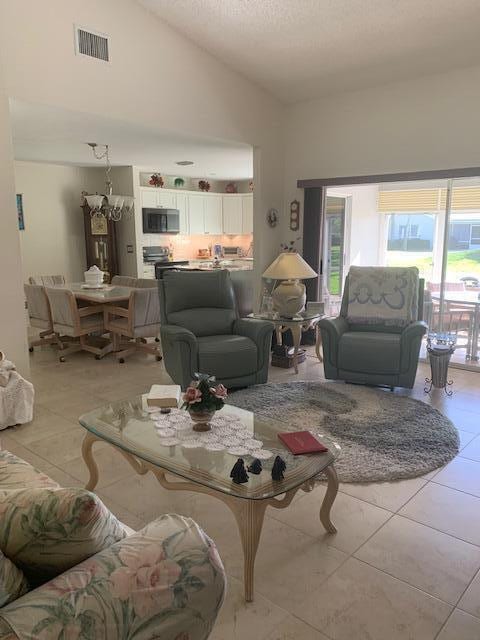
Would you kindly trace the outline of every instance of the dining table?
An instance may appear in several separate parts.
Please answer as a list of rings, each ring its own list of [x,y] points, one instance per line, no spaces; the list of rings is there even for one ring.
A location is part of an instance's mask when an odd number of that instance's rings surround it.
[[[473,314],[472,328],[471,345],[466,357],[467,360],[478,361],[480,324],[480,292],[475,290],[455,291],[447,291],[444,292],[444,302],[451,304],[459,304],[471,307]],[[438,293],[432,293],[432,299],[439,302],[442,294]]]
[[[130,295],[134,288],[127,286],[121,286],[106,284],[98,288],[87,287],[84,283],[65,283],[57,286],[58,288],[69,289],[74,295],[76,299],[88,302],[92,304],[105,304],[109,303],[116,304],[123,302],[128,302]]]

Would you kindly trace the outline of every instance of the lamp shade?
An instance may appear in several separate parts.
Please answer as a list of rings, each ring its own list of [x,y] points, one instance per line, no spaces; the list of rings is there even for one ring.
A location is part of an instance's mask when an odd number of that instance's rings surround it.
[[[307,279],[317,277],[318,274],[313,270],[297,252],[284,252],[279,255],[266,270],[263,274],[263,277],[278,280],[301,279]]]

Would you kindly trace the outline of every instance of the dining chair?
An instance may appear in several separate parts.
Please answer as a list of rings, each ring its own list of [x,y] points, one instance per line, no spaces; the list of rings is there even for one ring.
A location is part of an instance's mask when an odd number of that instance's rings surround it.
[[[475,313],[474,307],[467,302],[451,302],[445,301],[443,309],[443,314],[440,313],[440,301],[432,299],[431,293],[439,293],[441,289],[441,284],[437,283],[427,282],[426,295],[430,292],[430,298],[432,303],[431,312],[431,318],[429,323],[430,331],[444,331],[455,334],[457,341],[457,347],[461,348],[465,348],[467,356],[471,353]],[[457,282],[447,282],[445,284],[445,292],[458,292],[467,291],[467,287],[465,281]],[[465,338],[465,343],[460,343],[460,337]]]
[[[57,344],[61,350],[64,346],[58,333],[54,330],[49,302],[44,287],[40,285],[25,284],[24,289],[27,305],[30,326],[40,330],[39,334],[39,338],[29,341],[29,351],[33,352],[35,346],[40,346],[46,344]]]
[[[143,278],[139,278],[135,280],[135,284],[133,286],[137,288],[154,288],[158,290],[158,285],[156,280],[154,279]]]
[[[69,289],[59,288],[46,288],[46,292],[50,305],[53,324],[53,328],[57,333],[75,338],[79,341],[65,349],[59,359],[65,363],[65,356],[78,351],[83,350],[95,354],[95,359],[100,359],[112,350],[112,344],[108,343],[103,347],[96,346],[88,342],[87,336],[94,333],[104,334],[105,330],[104,326],[103,305],[88,306],[78,308],[74,294]]]
[[[128,276],[114,275],[111,281],[111,284],[117,286],[124,286],[133,287],[135,286],[136,278]]]
[[[29,284],[34,285],[41,285],[47,287],[51,287],[57,285],[61,285],[65,284],[66,280],[65,281],[65,276],[61,275],[42,275],[38,276],[29,276]]]
[[[155,355],[157,362],[162,359],[158,345],[146,342],[147,338],[157,338],[160,332],[160,315],[158,290],[155,286],[148,288],[136,288],[132,290],[127,308],[105,304],[104,310],[105,320],[105,327],[110,333],[116,358],[120,363],[124,362],[126,357],[137,351],[142,351]],[[122,344],[122,338],[127,338],[128,342]]]

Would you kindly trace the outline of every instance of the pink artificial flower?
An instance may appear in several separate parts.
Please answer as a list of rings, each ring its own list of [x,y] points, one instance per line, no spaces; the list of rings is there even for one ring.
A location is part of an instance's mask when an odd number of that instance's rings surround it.
[[[217,398],[221,399],[225,399],[227,396],[227,389],[222,384],[218,384],[215,388],[211,388],[210,390],[213,395]]]
[[[90,522],[94,522],[98,520],[105,515],[105,509],[103,504],[99,500],[95,500],[93,497],[89,497],[84,503],[78,517],[78,522],[81,524],[86,524]]]
[[[188,387],[184,395],[184,401],[188,403],[188,404],[192,404],[201,402],[202,398],[202,393],[198,389],[191,386],[189,387]]]
[[[78,568],[74,568],[64,573],[47,583],[43,588],[56,593],[59,595],[66,595],[86,588],[94,576],[98,568],[95,562],[86,562],[78,566]]]
[[[122,600],[131,599],[136,614],[141,617],[145,617],[157,610],[168,608],[172,603],[174,594],[172,586],[178,579],[181,573],[181,568],[176,562],[166,559],[160,545],[151,544],[139,550],[126,548],[120,551],[119,556],[122,562],[126,565],[115,570],[110,577],[114,595]]]

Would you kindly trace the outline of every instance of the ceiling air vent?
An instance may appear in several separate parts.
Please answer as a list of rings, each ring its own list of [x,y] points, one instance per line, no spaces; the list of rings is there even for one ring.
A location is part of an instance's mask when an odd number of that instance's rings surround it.
[[[87,30],[81,27],[76,27],[75,29],[76,53],[90,57],[109,62],[109,54],[108,39],[106,35]]]

